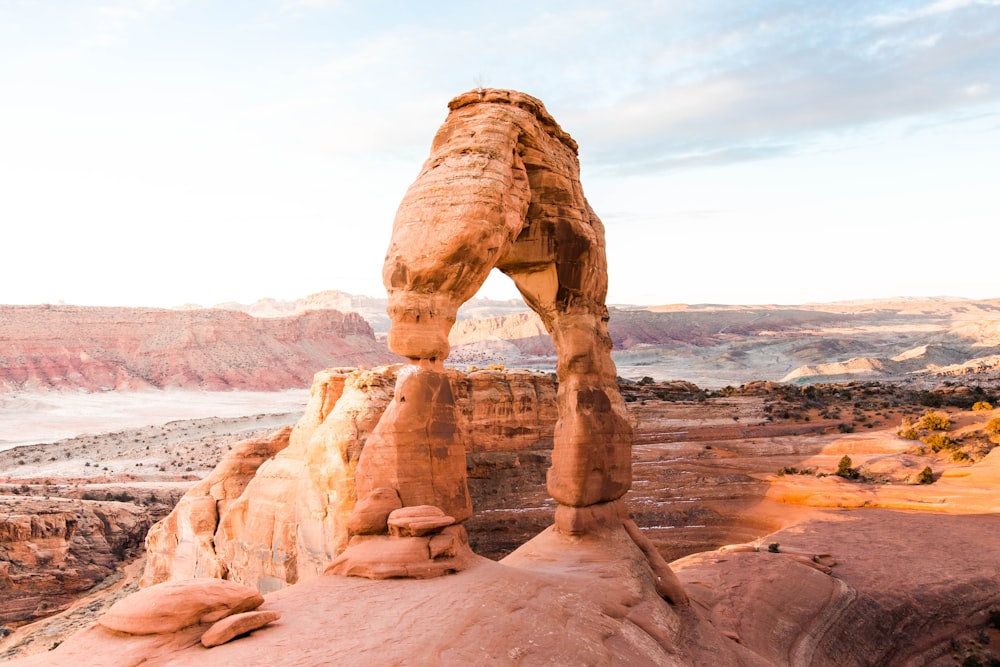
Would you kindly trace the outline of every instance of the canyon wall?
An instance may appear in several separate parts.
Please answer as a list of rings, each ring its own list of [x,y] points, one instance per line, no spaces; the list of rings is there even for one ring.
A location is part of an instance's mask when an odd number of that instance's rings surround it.
[[[60,389],[98,391],[177,387],[207,390],[245,390],[268,391],[308,386],[316,368],[335,366],[377,365],[393,358],[384,345],[376,341],[371,327],[357,314],[327,310],[306,312],[292,317],[259,319],[240,312],[216,310],[175,311],[162,309],[77,307],[73,306],[0,306],[0,391],[30,391]]]
[[[73,603],[79,595],[112,574],[122,562],[134,557],[141,552],[143,539],[151,522],[148,510],[129,503],[79,500],[70,505],[64,501],[35,498],[13,502],[0,499],[0,625],[16,626],[58,612]]]

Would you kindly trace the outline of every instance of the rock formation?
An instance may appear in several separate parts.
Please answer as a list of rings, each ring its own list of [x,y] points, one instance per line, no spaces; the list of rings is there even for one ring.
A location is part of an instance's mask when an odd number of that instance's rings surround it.
[[[370,326],[359,315],[328,311],[311,311],[285,318],[259,319],[242,313],[219,310],[180,311],[144,308],[101,308],[70,306],[0,306],[0,339],[5,340],[0,352],[0,392],[63,389],[98,391],[180,387],[208,390],[247,390],[270,391],[307,386],[317,369],[337,365],[373,365],[392,361],[392,357],[375,338]]]
[[[389,512],[403,506],[395,490],[382,487],[369,494],[356,508],[355,470],[361,452],[393,397],[398,365],[358,371],[331,369],[316,374],[306,412],[292,431],[282,431],[267,439],[247,441],[235,447],[207,478],[188,491],[168,517],[154,526],[146,539],[147,561],[143,586],[172,579],[207,576],[231,579],[266,592],[319,576],[346,547],[350,533],[367,534],[388,531]],[[456,407],[456,436],[468,451],[468,464],[483,475],[502,476],[505,470],[519,468],[526,452],[550,448],[556,416],[555,383],[548,374],[529,371],[478,371],[470,373],[448,370],[447,375]],[[488,479],[476,484],[491,489]],[[364,528],[375,522],[379,529]]]
[[[448,337],[460,306],[476,293],[494,267],[511,277],[529,306],[539,314],[554,343],[558,354],[559,414],[548,486],[551,495],[566,509],[617,501],[629,489],[631,432],[616,385],[607,326],[607,276],[603,225],[584,197],[580,184],[576,142],[562,130],[537,99],[514,91],[478,90],[457,97],[449,103],[450,114],[432,142],[431,155],[399,207],[383,272],[389,295],[389,348],[423,367],[417,377],[429,377],[450,352]],[[364,460],[359,478],[368,474]]]
[[[0,625],[16,626],[69,607],[76,597],[113,573],[118,566],[139,551],[150,520],[147,510],[128,503],[116,502],[76,501],[71,505],[56,500],[28,499],[14,501],[0,501]]]

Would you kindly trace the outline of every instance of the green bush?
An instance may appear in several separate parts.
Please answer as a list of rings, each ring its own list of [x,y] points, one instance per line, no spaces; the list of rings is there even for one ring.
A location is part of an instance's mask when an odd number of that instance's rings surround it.
[[[946,416],[937,414],[933,410],[929,410],[921,419],[919,423],[919,428],[934,431],[945,431],[949,430],[951,426],[951,422]]]
[[[990,411],[994,408],[989,402],[985,401],[979,401],[974,403],[971,410],[978,411]]]
[[[971,457],[964,451],[960,450],[956,450],[952,452],[951,459],[956,462],[963,462],[970,461]]]
[[[927,466],[918,474],[917,478],[917,483],[922,484],[930,484],[934,482],[933,472],[931,468]]]
[[[1000,417],[994,418],[987,422],[985,429],[989,435],[1000,435]]]

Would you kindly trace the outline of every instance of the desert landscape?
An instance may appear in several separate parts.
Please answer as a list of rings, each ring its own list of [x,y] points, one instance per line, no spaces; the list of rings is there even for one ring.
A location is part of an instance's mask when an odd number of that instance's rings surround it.
[[[920,299],[794,306],[608,307],[603,225],[582,195],[576,144],[536,98],[514,91],[479,88],[454,98],[424,168],[400,205],[384,266],[386,301],[330,291],[292,303],[273,301],[171,310],[48,306],[0,308],[4,421],[0,457],[0,655],[18,665],[294,664],[987,665],[1000,663],[1000,448],[1000,300]],[[529,307],[471,299],[493,267],[512,278]]]

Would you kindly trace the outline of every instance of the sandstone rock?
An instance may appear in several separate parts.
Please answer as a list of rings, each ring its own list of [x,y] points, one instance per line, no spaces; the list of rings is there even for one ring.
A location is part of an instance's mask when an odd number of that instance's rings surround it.
[[[472,509],[466,481],[465,443],[458,430],[455,402],[447,373],[437,369],[406,365],[399,371],[393,399],[379,421],[360,456],[356,473],[357,494],[363,498],[375,488],[386,487],[395,489],[404,506],[435,505],[459,522],[471,517]]]
[[[293,430],[288,447],[261,466],[241,496],[220,519],[214,539],[216,552],[229,570],[229,578],[268,592],[305,578],[319,575],[348,542],[347,520],[356,502],[354,473],[360,453],[391,397],[396,368],[388,367],[370,371],[317,374],[304,418]]]
[[[201,637],[200,641],[205,647],[210,648],[224,644],[235,638],[258,629],[274,621],[278,620],[281,616],[280,612],[274,611],[249,611],[228,616],[214,623]]]
[[[115,603],[98,621],[103,627],[123,633],[139,635],[170,633],[197,623],[213,623],[227,616],[255,609],[263,603],[264,599],[257,591],[233,582],[210,578],[163,582],[143,589]]]
[[[403,507],[398,494],[393,488],[381,487],[372,490],[368,495],[358,501],[353,512],[349,518],[347,526],[350,533],[356,535],[379,534],[385,533],[387,529],[389,516],[393,511]]]
[[[0,306],[0,338],[6,342],[0,352],[0,391],[17,390],[80,389],[88,391],[158,387],[189,387],[204,390],[248,390],[269,391],[306,386],[316,369],[330,366],[386,363],[392,357],[375,338],[371,328],[358,314],[333,311],[311,311],[287,318],[260,319],[238,312],[205,309],[188,311],[142,308],[106,308],[48,305],[44,306]]]
[[[552,336],[558,356],[559,411],[548,490],[562,505],[585,506],[619,499],[629,488],[631,434],[615,379],[606,309],[607,276],[603,225],[582,195],[575,142],[558,126],[539,101],[522,93],[492,89],[471,92],[451,100],[449,116],[433,140],[431,155],[398,209],[382,275],[389,294],[390,349],[413,360],[436,362],[449,356],[448,336],[460,305],[474,294],[494,267],[509,275]]]
[[[447,515],[439,508],[427,505],[411,506],[393,511],[388,517],[387,523],[390,535],[402,537],[418,537],[438,532],[440,529],[455,523],[455,518]]]
[[[141,553],[142,540],[151,522],[147,509],[123,502],[50,500],[34,497],[17,498],[9,496],[0,501],[0,626],[15,626],[49,615],[66,608],[83,592],[91,588],[113,573],[123,562]]]
[[[480,559],[470,550],[465,529],[458,525],[451,525],[441,528],[441,534],[416,536],[370,535],[353,537],[347,549],[329,565],[326,573],[344,576],[354,576],[372,579],[407,578],[426,579],[463,571]]]
[[[147,564],[141,582],[142,587],[173,579],[185,579],[205,577],[225,578],[229,568],[216,552],[214,538],[220,517],[225,515],[229,507],[242,493],[262,463],[287,447],[291,429],[285,428],[276,432],[268,438],[245,441],[236,445],[206,478],[198,483],[185,494],[167,517],[153,526],[146,537]]]
[[[388,512],[402,505],[397,499],[370,517],[364,495],[355,510],[354,468],[369,436],[392,398],[398,365],[362,371],[330,370],[317,373],[305,414],[293,430],[287,446],[273,459],[260,464],[260,458],[269,455],[266,447],[257,454],[234,452],[230,460],[223,461],[210,477],[209,492],[204,481],[189,491],[171,516],[150,531],[150,558],[143,584],[210,573],[209,564],[216,563],[215,573],[266,592],[320,575],[347,544],[348,534],[386,533]],[[525,457],[525,450],[549,450],[556,418],[555,383],[549,374],[533,371],[478,371],[467,374],[449,369],[448,376],[455,400],[457,434],[481,468],[496,456]],[[477,482],[483,493],[496,493],[495,484],[505,484],[501,474],[490,468],[493,478]],[[220,490],[245,487],[237,500]],[[245,476],[255,464],[260,466],[248,482]],[[265,443],[247,444],[250,452]],[[212,522],[212,505],[219,517]]]

